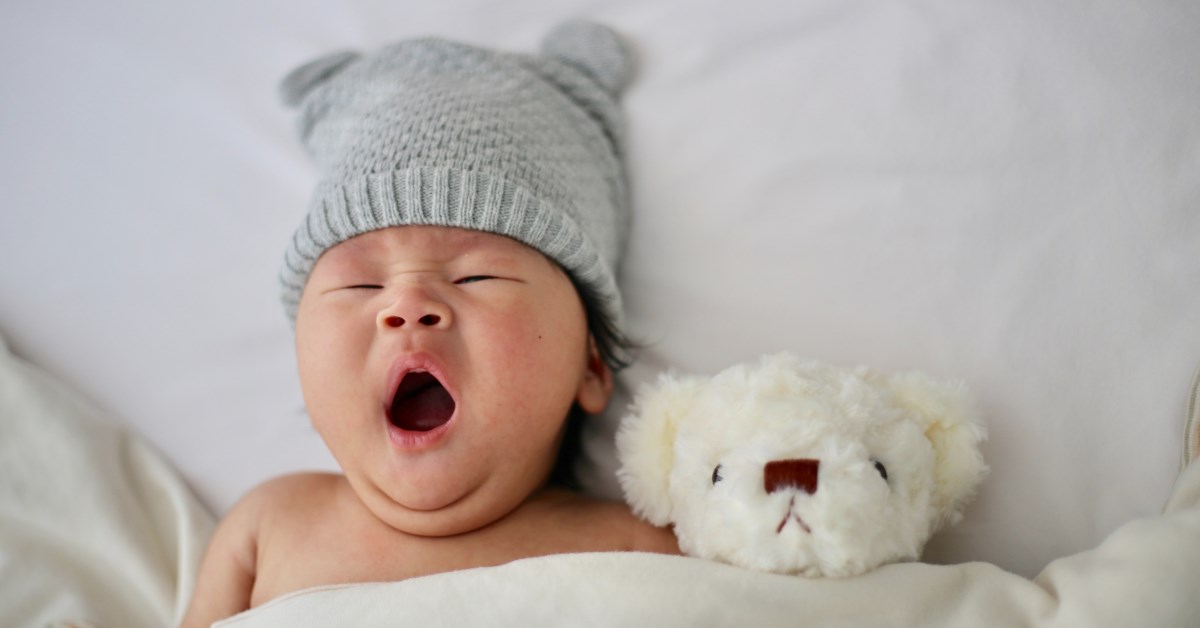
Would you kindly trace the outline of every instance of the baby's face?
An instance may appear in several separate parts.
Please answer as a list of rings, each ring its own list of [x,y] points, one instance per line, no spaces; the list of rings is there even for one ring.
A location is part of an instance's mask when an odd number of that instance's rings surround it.
[[[316,263],[302,297],[296,320],[297,356],[306,405],[315,426],[365,505],[379,518],[398,529],[419,535],[442,536],[477,529],[506,515],[543,483],[553,464],[568,412],[575,402],[590,414],[603,410],[611,392],[611,375],[592,347],[582,304],[565,272],[538,252],[507,237],[453,228],[408,225],[370,232],[331,247]]]

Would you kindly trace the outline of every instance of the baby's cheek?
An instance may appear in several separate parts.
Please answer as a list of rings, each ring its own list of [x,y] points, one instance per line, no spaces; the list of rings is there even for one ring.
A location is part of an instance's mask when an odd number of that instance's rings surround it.
[[[338,449],[349,434],[365,420],[375,418],[363,416],[369,412],[381,411],[377,402],[361,384],[369,379],[363,375],[363,358],[352,359],[348,352],[339,350],[348,347],[320,338],[298,352],[298,358],[302,391],[306,412],[314,428],[332,451]]]
[[[341,440],[340,436],[350,429],[347,421],[336,420],[340,415],[344,416],[345,412],[339,413],[338,408],[347,405],[340,402],[335,385],[328,380],[318,379],[306,388],[304,396],[306,403],[306,411],[313,427],[327,444],[332,446]]]
[[[582,320],[574,321],[565,313],[556,314],[553,310],[538,311],[535,307],[533,312],[528,311],[498,318],[491,326],[491,335],[498,350],[512,361],[514,367],[543,375],[562,374],[563,370],[577,371],[585,362],[587,343],[586,321]]]

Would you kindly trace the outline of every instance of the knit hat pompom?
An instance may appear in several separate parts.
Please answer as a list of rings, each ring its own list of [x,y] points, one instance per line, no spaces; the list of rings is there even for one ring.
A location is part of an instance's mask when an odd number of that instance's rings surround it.
[[[498,52],[436,38],[404,40],[365,57],[354,52],[335,52],[304,64],[287,75],[279,88],[285,103],[299,108],[298,133],[323,174],[305,218],[288,245],[281,274],[283,304],[293,322],[308,276],[320,255],[332,246],[363,233],[392,226],[437,225],[479,230],[515,238],[559,263],[598,300],[602,313],[616,324],[621,320],[621,301],[614,277],[627,240],[630,220],[628,190],[623,164],[623,122],[617,99],[632,77],[632,56],[615,31],[597,24],[573,21],[551,30],[537,55]]]

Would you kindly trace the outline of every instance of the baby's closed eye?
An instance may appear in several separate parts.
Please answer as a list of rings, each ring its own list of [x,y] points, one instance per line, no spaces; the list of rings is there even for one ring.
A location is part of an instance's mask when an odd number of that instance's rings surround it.
[[[353,283],[342,286],[342,290],[382,290],[386,287],[381,284],[367,283]],[[499,278],[491,275],[471,275],[452,281],[457,285],[463,285]]]
[[[474,283],[491,279],[497,279],[497,277],[488,275],[471,275],[454,281],[455,284],[460,285]]]

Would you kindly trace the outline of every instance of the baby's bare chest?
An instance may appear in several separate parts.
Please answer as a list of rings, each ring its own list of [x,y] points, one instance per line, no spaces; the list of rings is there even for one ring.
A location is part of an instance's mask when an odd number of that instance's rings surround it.
[[[286,593],[312,587],[331,584],[394,581],[486,564],[500,564],[505,561],[500,550],[504,545],[489,546],[462,539],[423,539],[392,530],[366,529],[362,526],[315,525],[311,526],[287,526],[291,529],[264,531],[258,554],[252,605],[257,605]]]
[[[386,526],[377,520],[328,511],[321,515],[260,532],[252,607],[284,594],[322,585],[371,582],[388,582],[468,568],[499,565],[523,558],[560,553],[627,549],[598,521],[590,523],[582,517],[573,525],[533,518],[456,536],[438,538],[409,535]]]

